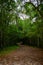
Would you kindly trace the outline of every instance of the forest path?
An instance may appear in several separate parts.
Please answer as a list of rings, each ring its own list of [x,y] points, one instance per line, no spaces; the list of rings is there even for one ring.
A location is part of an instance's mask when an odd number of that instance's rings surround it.
[[[0,65],[43,65],[43,50],[38,48],[35,48],[27,46],[21,46],[20,48],[16,50],[11,52],[11,53],[1,56],[0,57]]]

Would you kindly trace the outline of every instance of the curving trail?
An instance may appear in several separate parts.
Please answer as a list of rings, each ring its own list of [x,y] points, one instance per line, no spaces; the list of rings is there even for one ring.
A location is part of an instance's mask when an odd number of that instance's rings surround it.
[[[11,53],[1,56],[0,57],[0,65],[43,65],[43,50],[38,48],[35,48],[27,46],[21,46],[20,48],[16,50],[11,52]]]

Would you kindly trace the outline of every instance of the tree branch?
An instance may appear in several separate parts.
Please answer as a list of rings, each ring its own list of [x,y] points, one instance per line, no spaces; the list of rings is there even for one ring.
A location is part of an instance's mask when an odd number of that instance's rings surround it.
[[[38,7],[36,7],[33,3],[29,2],[27,2],[24,4],[29,3],[27,4],[32,4],[33,7],[38,11],[41,18],[43,19],[43,16],[41,12]]]

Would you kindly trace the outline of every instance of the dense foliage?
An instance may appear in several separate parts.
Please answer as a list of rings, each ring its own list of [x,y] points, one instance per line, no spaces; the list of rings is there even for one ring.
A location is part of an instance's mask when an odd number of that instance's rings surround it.
[[[31,0],[28,2],[24,2],[24,4],[21,2],[24,0],[0,0],[0,48],[3,48],[10,45],[15,45],[19,42],[22,41],[23,44],[26,44],[34,46],[41,47],[43,48],[43,0],[37,0],[37,6],[32,3],[33,0]],[[24,19],[22,15],[23,20],[22,21],[21,16],[18,15],[21,13],[26,15],[23,16],[27,15],[29,17],[26,19]],[[40,1],[40,5],[39,3]]]

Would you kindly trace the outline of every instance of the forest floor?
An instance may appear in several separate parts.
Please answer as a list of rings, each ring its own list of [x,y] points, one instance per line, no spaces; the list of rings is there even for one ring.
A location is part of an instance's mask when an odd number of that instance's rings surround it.
[[[17,49],[12,51],[9,53],[4,55],[0,55],[0,65],[43,65],[43,49],[35,48],[27,46],[23,46],[23,44],[21,47]]]

